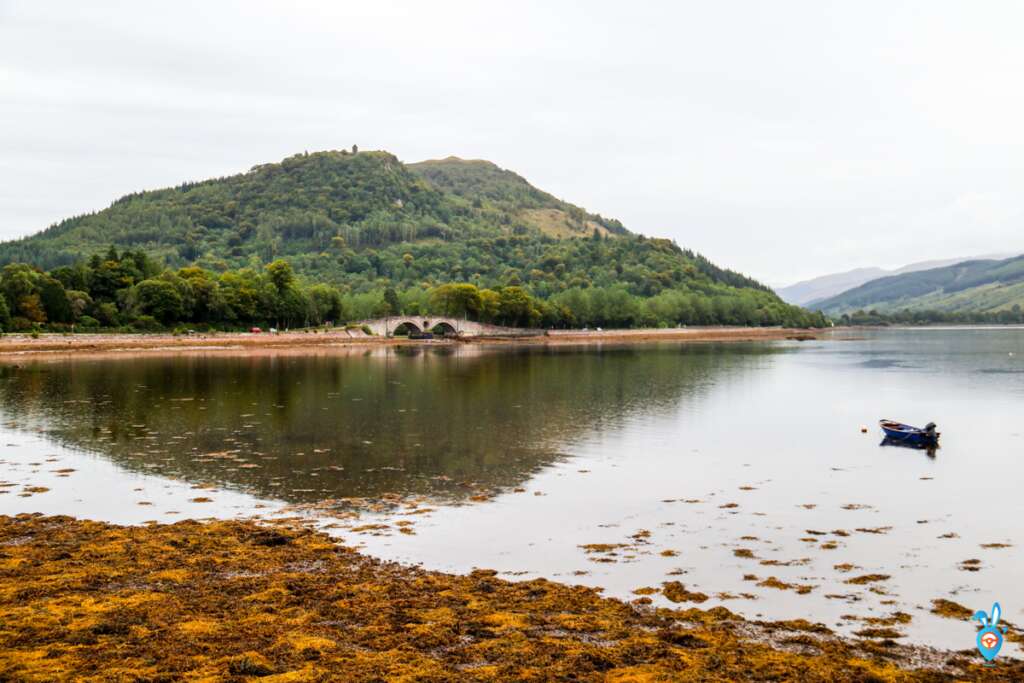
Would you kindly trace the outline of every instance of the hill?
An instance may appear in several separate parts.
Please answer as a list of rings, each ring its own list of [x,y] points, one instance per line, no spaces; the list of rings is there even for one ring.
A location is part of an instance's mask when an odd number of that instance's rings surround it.
[[[880,278],[819,302],[816,306],[833,315],[871,309],[883,313],[906,310],[957,313],[995,313],[1020,309],[1024,304],[1024,255],[1006,259],[981,259],[958,263],[953,265]]]
[[[859,268],[839,273],[829,274],[784,287],[776,288],[776,292],[783,300],[796,305],[817,307],[818,302],[831,298],[868,282],[884,277],[943,267],[971,260],[990,259],[1005,259],[1016,254],[1007,253],[970,257],[963,257],[915,262],[896,269],[887,269],[876,267]]]
[[[192,265],[216,275],[241,270],[260,272],[264,265],[283,258],[304,283],[328,283],[353,300],[352,311],[370,310],[386,290],[394,290],[400,300],[425,306],[426,294],[444,284],[462,282],[481,288],[521,287],[530,296],[572,311],[574,324],[800,324],[814,319],[801,309],[784,304],[764,285],[667,241],[630,233],[618,220],[604,218],[535,188],[518,175],[488,162],[450,158],[407,165],[385,151],[358,152],[354,150],[299,154],[241,174],[126,195],[101,211],[66,219],[37,234],[0,245],[0,263],[27,263],[46,270],[90,262],[94,272],[105,262],[95,255],[128,250],[138,262],[140,254],[172,272]],[[74,289],[83,289],[88,278],[80,273],[73,279]]]

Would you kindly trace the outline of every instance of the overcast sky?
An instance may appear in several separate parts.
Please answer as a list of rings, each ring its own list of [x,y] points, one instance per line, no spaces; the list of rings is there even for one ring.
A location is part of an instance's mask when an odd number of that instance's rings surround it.
[[[33,233],[64,217],[104,207],[125,193],[243,171],[297,152],[340,148],[387,149],[406,162],[451,155],[487,159],[520,173],[537,186],[645,234],[670,237],[722,264],[776,284],[866,265],[895,266],[918,260],[1024,249],[1024,2],[1008,1],[598,2],[295,1],[283,2],[63,2],[0,0],[0,239]]]

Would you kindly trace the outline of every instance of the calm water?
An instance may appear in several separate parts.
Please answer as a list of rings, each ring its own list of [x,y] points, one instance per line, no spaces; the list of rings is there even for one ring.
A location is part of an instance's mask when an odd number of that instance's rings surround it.
[[[930,600],[945,597],[977,610],[999,600],[1009,621],[1024,625],[1024,532],[1024,476],[1024,329],[891,330],[817,342],[545,348],[443,347],[250,356],[190,355],[113,360],[56,360],[0,365],[0,409],[4,423],[0,456],[0,513],[43,510],[125,522],[309,510],[338,521],[331,530],[375,555],[452,571],[491,566],[513,577],[540,576],[604,587],[607,594],[633,599],[632,590],[674,579],[712,596],[702,607],[720,604],[750,617],[811,619],[850,632],[866,626],[842,616],[884,616],[899,610],[912,614],[907,640],[956,649],[973,648],[973,627],[929,615]],[[938,423],[943,445],[933,458],[919,451],[879,446],[878,418]],[[812,590],[803,594],[757,584],[770,577]],[[845,581],[866,574],[886,574],[888,579],[858,586]],[[581,545],[618,545],[608,552],[589,552]],[[22,497],[29,485],[47,486],[49,491]]]

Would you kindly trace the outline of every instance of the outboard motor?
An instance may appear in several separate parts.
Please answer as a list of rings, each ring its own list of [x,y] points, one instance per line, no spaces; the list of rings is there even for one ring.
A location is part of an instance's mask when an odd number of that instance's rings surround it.
[[[936,431],[936,425],[934,422],[930,422],[924,427],[924,431],[930,435],[934,435]]]

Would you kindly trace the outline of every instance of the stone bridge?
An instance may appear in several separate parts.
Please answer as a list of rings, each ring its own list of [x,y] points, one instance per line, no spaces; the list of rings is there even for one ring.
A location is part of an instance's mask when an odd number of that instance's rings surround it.
[[[421,316],[405,315],[358,321],[352,324],[368,327],[374,335],[389,337],[395,335],[395,330],[416,333],[433,331],[448,336],[471,337],[485,337],[534,336],[546,334],[544,330],[536,329],[505,327],[445,316]]]

